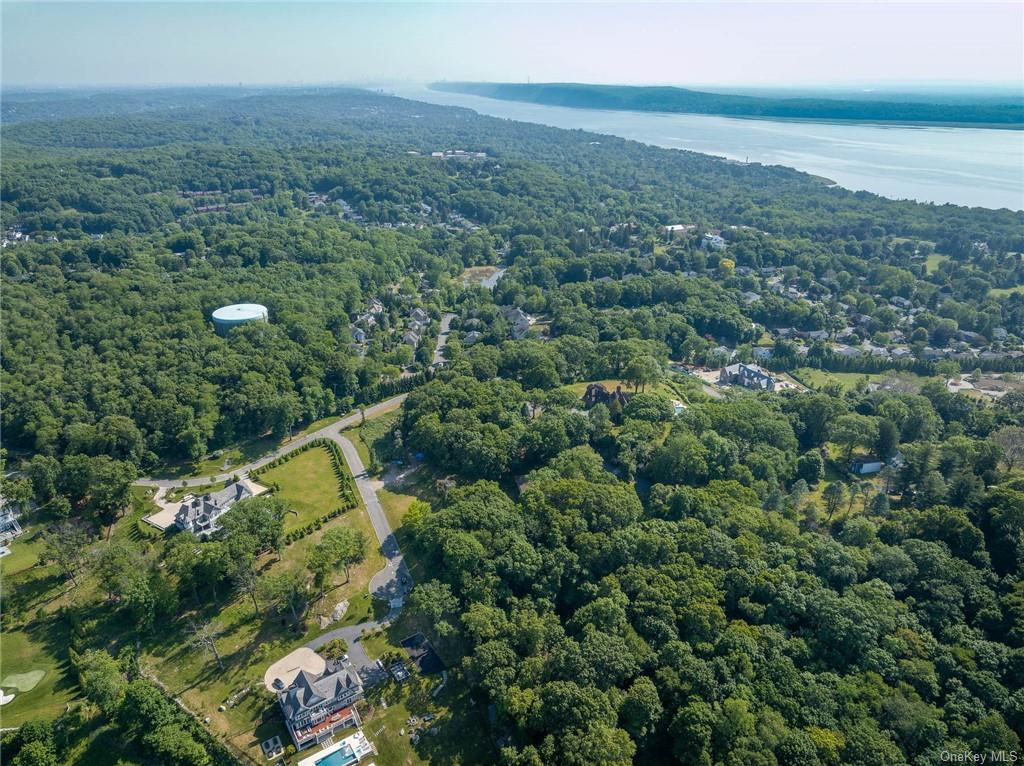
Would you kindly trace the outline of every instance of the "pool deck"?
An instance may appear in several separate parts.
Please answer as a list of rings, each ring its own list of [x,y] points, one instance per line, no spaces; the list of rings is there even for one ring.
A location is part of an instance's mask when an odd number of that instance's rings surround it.
[[[358,731],[339,742],[335,743],[300,761],[298,766],[314,766],[331,755],[346,748],[351,749],[353,760],[346,762],[355,763],[368,756],[375,754],[375,749],[362,732]]]

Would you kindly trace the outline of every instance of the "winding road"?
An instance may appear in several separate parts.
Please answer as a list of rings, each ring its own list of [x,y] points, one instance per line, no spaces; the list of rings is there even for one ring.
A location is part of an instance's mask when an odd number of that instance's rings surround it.
[[[331,630],[309,641],[306,646],[314,650],[335,638],[341,638],[346,642],[350,659],[367,687],[386,678],[386,673],[370,660],[360,640],[364,631],[386,627],[399,614],[406,596],[413,584],[411,573],[404,561],[396,538],[377,496],[375,488],[355,447],[341,431],[358,424],[364,418],[369,419],[398,408],[408,395],[401,394],[366,408],[362,413],[353,413],[325,427],[295,439],[287,444],[247,464],[235,467],[226,473],[186,479],[166,479],[144,478],[137,480],[136,484],[164,490],[184,486],[201,486],[229,481],[233,476],[247,477],[250,472],[294,451],[317,439],[328,438],[339,445],[354,480],[386,561],[385,566],[370,578],[368,589],[372,597],[389,604],[389,612],[382,618]],[[446,313],[441,317],[440,332],[434,354],[432,367],[444,362],[443,352],[455,314]]]
[[[332,630],[308,642],[306,646],[314,650],[337,637],[343,639],[348,647],[349,658],[357,670],[365,685],[373,685],[385,677],[386,673],[371,662],[362,645],[361,638],[364,631],[385,627],[397,616],[401,609],[403,600],[412,586],[412,577],[403,559],[399,546],[356,448],[349,439],[336,430],[327,435],[339,444],[353,476],[379,542],[381,551],[386,560],[385,567],[372,576],[368,585],[371,596],[387,602],[390,606],[388,614],[380,620],[373,620]]]
[[[370,595],[389,604],[388,614],[380,620],[373,619],[359,624],[339,628],[321,635],[307,643],[308,648],[315,649],[335,638],[341,638],[347,642],[349,657],[366,686],[372,685],[384,679],[387,674],[371,662],[362,645],[361,638],[364,631],[385,627],[399,614],[405,597],[412,586],[412,577],[404,561],[397,541],[377,496],[375,488],[353,443],[341,431],[358,424],[362,416],[356,412],[326,427],[297,438],[285,446],[246,465],[236,467],[228,473],[182,480],[140,479],[136,484],[164,489],[183,486],[200,486],[229,480],[233,476],[248,476],[249,472],[297,449],[315,439],[329,438],[338,444],[354,480],[386,561],[385,566],[371,577],[368,586]],[[407,395],[401,394],[365,409],[367,419],[394,409],[401,405]]]
[[[287,444],[247,464],[234,467],[228,472],[214,475],[184,479],[164,479],[142,478],[135,481],[137,485],[162,488],[174,488],[186,486],[203,486],[228,481],[234,476],[246,476],[251,471],[261,467],[279,457],[286,455],[316,439],[327,437],[341,444],[340,431],[360,423],[362,416],[356,412],[318,430],[294,439]],[[408,394],[401,394],[364,409],[365,418],[369,419],[397,408],[406,398]]]

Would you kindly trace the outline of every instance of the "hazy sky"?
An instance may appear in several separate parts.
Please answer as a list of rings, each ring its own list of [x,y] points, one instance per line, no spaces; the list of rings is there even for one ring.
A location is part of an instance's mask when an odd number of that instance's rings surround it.
[[[480,80],[698,84],[873,84],[939,81],[1019,83],[1024,69],[1024,3],[760,2],[677,3],[434,3],[164,2],[34,3],[2,1],[2,72],[4,86],[208,83],[252,84],[454,79]]]

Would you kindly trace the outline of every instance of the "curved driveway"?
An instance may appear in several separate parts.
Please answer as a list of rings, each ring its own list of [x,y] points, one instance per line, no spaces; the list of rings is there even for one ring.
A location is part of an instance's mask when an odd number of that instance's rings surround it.
[[[342,638],[348,646],[349,657],[366,685],[372,685],[384,679],[387,674],[371,662],[360,641],[363,631],[385,627],[399,614],[405,597],[412,586],[412,578],[370,478],[355,446],[341,431],[359,423],[361,417],[357,412],[323,428],[299,438],[285,446],[246,465],[237,467],[229,473],[186,480],[185,485],[203,485],[229,480],[233,475],[243,476],[276,458],[289,453],[315,439],[327,437],[338,444],[355,482],[363,504],[370,519],[382,553],[386,560],[385,566],[371,577],[368,588],[372,597],[385,601],[389,606],[388,614],[381,620],[371,620],[355,625],[342,627],[328,632],[310,641],[306,646],[315,649],[335,638]],[[365,409],[367,418],[389,411],[402,403],[407,395],[402,394]],[[182,486],[182,480],[140,479],[137,484],[166,488]]]
[[[362,645],[361,638],[363,631],[386,627],[400,612],[404,598],[412,586],[412,577],[404,561],[396,539],[377,496],[375,490],[357,451],[350,440],[336,430],[327,435],[339,444],[353,476],[386,561],[385,567],[372,576],[369,583],[369,590],[372,597],[380,599],[389,604],[389,613],[381,620],[371,620],[355,625],[342,627],[328,632],[308,642],[305,646],[315,649],[335,638],[342,638],[347,644],[349,658],[359,673],[365,685],[372,685],[382,680],[386,674],[371,662]]]

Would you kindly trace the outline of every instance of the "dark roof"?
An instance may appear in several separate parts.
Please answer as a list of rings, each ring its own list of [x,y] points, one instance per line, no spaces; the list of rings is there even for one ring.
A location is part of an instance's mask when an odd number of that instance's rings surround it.
[[[292,718],[299,712],[340,696],[356,687],[362,687],[358,677],[354,677],[346,668],[319,676],[302,670],[284,695],[282,707],[287,717]]]

